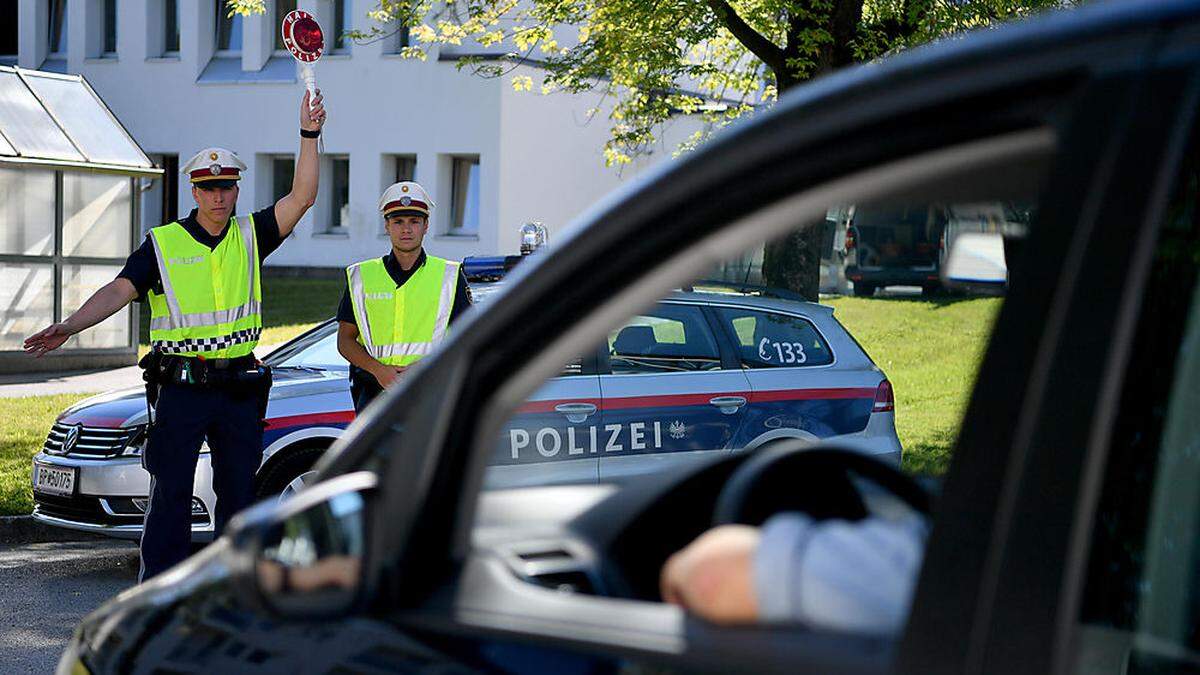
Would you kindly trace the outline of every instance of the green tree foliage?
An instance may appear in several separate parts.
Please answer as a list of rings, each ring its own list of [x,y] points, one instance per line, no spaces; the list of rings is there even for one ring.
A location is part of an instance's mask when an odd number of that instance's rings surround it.
[[[715,131],[772,103],[778,94],[820,74],[917,45],[1078,0],[381,0],[369,14],[375,27],[351,35],[358,40],[371,40],[407,28],[413,40],[404,55],[423,59],[431,45],[454,46],[472,42],[496,50],[492,54],[461,59],[458,65],[486,77],[509,77],[515,90],[547,94],[554,92],[603,92],[611,133],[605,147],[606,164],[619,167],[652,146],[663,124],[679,113],[702,115],[708,124],[680,147],[684,152]],[[767,248],[767,280],[816,298],[819,233]],[[262,11],[263,0],[228,0],[232,10],[244,12]],[[540,83],[518,66],[525,62],[540,66]]]

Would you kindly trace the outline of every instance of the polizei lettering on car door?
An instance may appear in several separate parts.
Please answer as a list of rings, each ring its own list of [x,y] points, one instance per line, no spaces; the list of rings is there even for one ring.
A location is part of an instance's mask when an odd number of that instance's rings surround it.
[[[504,463],[534,462],[608,453],[635,453],[659,451],[663,449],[665,437],[679,438],[684,432],[680,423],[664,423],[660,421],[638,422],[615,424],[559,427],[521,428],[510,428],[507,432],[508,451]]]

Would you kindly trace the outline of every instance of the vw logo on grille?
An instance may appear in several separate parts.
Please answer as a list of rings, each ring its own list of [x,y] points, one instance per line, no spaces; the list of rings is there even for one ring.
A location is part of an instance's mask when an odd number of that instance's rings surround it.
[[[79,439],[82,427],[80,423],[67,428],[65,434],[61,448],[62,454],[69,454],[73,450]]]

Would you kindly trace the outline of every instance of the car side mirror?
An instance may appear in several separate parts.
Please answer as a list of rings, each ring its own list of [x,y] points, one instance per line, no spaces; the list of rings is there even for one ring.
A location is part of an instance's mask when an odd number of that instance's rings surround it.
[[[366,593],[363,565],[366,558],[369,506],[377,481],[374,472],[356,472],[313,485],[283,501],[264,502],[240,514],[233,532],[233,579],[247,597],[269,612],[283,617],[309,619],[342,616],[356,608]]]

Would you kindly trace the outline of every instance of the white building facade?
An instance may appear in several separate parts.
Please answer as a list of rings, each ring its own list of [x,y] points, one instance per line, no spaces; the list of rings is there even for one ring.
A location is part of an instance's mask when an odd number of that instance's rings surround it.
[[[147,153],[165,168],[169,178],[148,186],[142,202],[144,228],[187,213],[193,205],[187,183],[178,179],[178,165],[204,146],[219,145],[235,150],[250,167],[240,186],[239,213],[269,205],[288,190],[298,142],[299,102],[303,92],[294,62],[277,41],[279,15],[296,6],[314,14],[325,29],[328,47],[315,72],[328,109],[318,201],[287,243],[267,261],[271,266],[338,267],[387,251],[388,244],[376,206],[382,189],[398,179],[414,178],[427,188],[437,205],[425,246],[433,254],[459,260],[467,255],[516,253],[518,227],[526,221],[543,221],[553,236],[591,203],[647,167],[669,158],[676,143],[700,127],[699,119],[680,117],[671,125],[659,149],[620,173],[604,166],[602,148],[608,136],[608,118],[588,115],[601,96],[514,92],[510,78],[487,79],[456,69],[455,58],[469,52],[432,48],[425,62],[399,57],[404,35],[359,45],[335,36],[346,28],[369,29],[372,0],[267,0],[265,15],[227,19],[220,0],[9,0],[18,28],[17,54],[0,56],[24,68],[83,74]],[[540,84],[538,69],[523,65],[510,75],[529,74]]]

